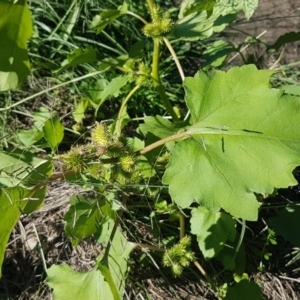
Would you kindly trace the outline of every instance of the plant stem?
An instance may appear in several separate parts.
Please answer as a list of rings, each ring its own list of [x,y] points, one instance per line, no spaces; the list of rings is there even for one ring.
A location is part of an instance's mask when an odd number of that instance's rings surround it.
[[[53,174],[48,178],[47,178],[34,186],[30,191],[29,196],[26,198],[29,198],[38,190],[49,183],[56,180],[65,178],[67,176],[74,175],[78,172],[76,172],[73,170],[67,170],[67,171],[55,173]],[[117,157],[111,157],[113,158],[109,158],[101,159],[101,163],[104,164],[110,164],[118,162],[119,158]]]
[[[111,232],[108,243],[103,256],[102,261],[108,260],[110,248],[111,248],[112,242],[116,233],[119,223],[124,211],[121,209],[118,213],[115,221],[114,226]],[[122,205],[125,206],[128,198],[128,195],[123,195],[123,198]]]
[[[152,66],[152,70],[151,75],[154,81],[155,86],[161,85],[160,84],[159,67],[159,63],[160,47],[160,43],[158,39],[153,39],[154,45],[153,51]]]
[[[155,3],[151,0],[147,0],[147,3],[151,14],[153,12],[154,4]]]
[[[183,81],[185,80],[185,76],[181,65],[175,51],[174,50],[170,42],[167,38],[164,37],[163,39],[173,58],[177,67],[182,80]]]
[[[138,85],[131,90],[122,103],[122,104],[119,110],[116,122],[116,135],[119,136],[120,136],[121,132],[122,114],[124,109],[127,104],[127,103],[135,92],[142,86]]]
[[[168,112],[172,117],[172,119],[176,122],[180,121],[179,120],[167,96],[159,75],[159,63],[160,45],[160,41],[157,39],[153,39],[154,43],[153,55],[152,66],[152,70],[151,75],[157,90],[165,107]]]
[[[206,272],[197,260],[194,260],[193,262],[194,264],[200,272],[204,277],[208,283],[212,284],[212,282],[210,278]]]
[[[148,152],[158,147],[163,145],[168,142],[173,141],[175,141],[179,139],[188,137],[189,136],[186,132],[182,133],[175,134],[171,136],[164,138],[149,145],[142,149],[138,152],[139,154],[143,155]]]
[[[179,211],[179,215],[180,231],[180,241],[183,237],[184,239],[185,233],[185,219],[183,213]]]
[[[143,18],[137,14],[131,11],[127,11],[126,14],[131,15],[138,19],[146,25],[147,23],[147,21]]]

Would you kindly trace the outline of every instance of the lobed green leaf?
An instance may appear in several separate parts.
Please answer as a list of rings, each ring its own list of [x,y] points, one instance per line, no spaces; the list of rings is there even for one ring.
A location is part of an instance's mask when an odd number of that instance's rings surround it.
[[[215,32],[220,32],[229,24],[236,20],[236,16],[239,11],[243,10],[247,19],[251,17],[258,5],[258,0],[220,0],[213,4],[213,1],[203,2],[199,2],[195,0],[191,0],[182,2],[182,9],[179,15],[179,20],[173,30],[174,38],[186,40],[195,40],[208,38]],[[210,8],[213,7],[213,10]]]
[[[298,184],[292,173],[296,166],[300,164],[300,131],[295,129],[300,127],[300,98],[282,94],[281,90],[270,88],[269,83],[270,71],[258,71],[254,65],[247,65],[239,68],[235,67],[226,73],[220,71],[206,72],[198,72],[194,78],[187,78],[185,82],[186,100],[191,112],[191,126],[186,132],[188,138],[177,143],[175,147],[163,178],[163,183],[169,184],[170,193],[175,202],[182,207],[187,207],[196,202],[210,209],[216,209],[223,208],[234,216],[249,220],[256,220],[259,206],[255,194],[271,194],[275,188],[282,188]]]

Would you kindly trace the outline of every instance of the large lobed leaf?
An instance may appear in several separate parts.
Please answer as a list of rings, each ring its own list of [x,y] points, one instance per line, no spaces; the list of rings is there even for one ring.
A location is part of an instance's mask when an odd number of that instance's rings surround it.
[[[182,2],[178,22],[174,28],[173,33],[176,38],[187,40],[191,40],[204,39],[210,37],[215,32],[220,32],[229,24],[236,20],[236,16],[239,11],[243,11],[247,19],[251,17],[258,5],[258,0],[216,0],[218,1],[208,0],[203,1],[195,0],[186,0]]]
[[[27,42],[32,33],[32,22],[30,13],[25,0],[20,0],[15,3],[12,3],[5,0],[0,0],[0,91],[4,91],[15,88],[25,80],[30,71],[30,65],[27,52]]]
[[[53,288],[53,296],[55,300],[75,300],[79,299],[110,300],[114,298],[110,290],[109,286],[104,277],[101,273],[101,271],[96,269],[88,272],[77,272],[72,269],[66,264],[60,265],[52,265],[48,272],[47,282],[50,287]]]
[[[247,65],[242,67],[235,67],[226,73],[220,71],[206,72],[198,72],[194,78],[187,78],[185,82],[186,100],[191,112],[191,126],[186,132],[186,139],[177,143],[175,147],[163,178],[163,182],[170,185],[170,193],[176,203],[182,207],[188,207],[194,201],[211,209],[223,208],[234,216],[250,220],[256,220],[259,206],[254,193],[271,194],[275,188],[282,188],[298,184],[291,172],[300,164],[300,98],[283,94],[281,90],[269,88],[269,77],[273,75],[271,71],[258,71],[254,65]]]

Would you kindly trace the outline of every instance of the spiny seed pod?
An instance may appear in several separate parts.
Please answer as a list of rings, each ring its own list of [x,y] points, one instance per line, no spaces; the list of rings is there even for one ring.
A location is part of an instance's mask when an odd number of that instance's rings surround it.
[[[96,179],[98,180],[102,178],[103,176],[103,165],[98,163],[93,163],[89,165],[86,171],[91,175],[89,176],[91,176]]]
[[[185,255],[184,255],[186,259],[190,262],[194,261],[195,260],[195,256],[193,252],[191,251],[186,251]]]
[[[78,146],[74,147],[68,152],[62,155],[60,155],[60,158],[66,167],[66,168],[70,170],[74,170],[76,172],[82,172],[86,169],[87,165],[90,161],[90,159],[88,155],[86,155],[86,150],[84,146]]]
[[[151,69],[143,62],[141,62],[138,67],[139,74],[143,74],[141,75],[147,76],[151,73]]]
[[[128,179],[126,175],[128,175],[122,171],[119,167],[115,166],[111,168],[111,176],[110,178],[112,182],[118,182],[120,184],[124,184],[126,183]]]
[[[127,155],[122,157],[121,156],[120,161],[122,170],[128,173],[132,173],[134,171],[135,161],[134,157],[130,156],[131,155]]]
[[[108,148],[107,155],[111,157],[118,157],[122,156],[125,150],[124,148],[124,144],[121,142],[117,140],[113,140],[115,141],[111,141]]]
[[[183,270],[182,266],[178,263],[176,263],[172,265],[171,268],[172,272],[175,278],[176,277],[177,277],[181,275]]]
[[[180,244],[186,248],[190,246],[191,244],[191,240],[190,236],[185,236],[180,240]]]
[[[185,248],[180,244],[176,244],[171,248],[170,255],[178,258],[184,255],[185,253]],[[171,253],[172,251],[172,255]]]
[[[166,251],[163,256],[162,261],[162,262],[165,267],[169,267],[173,264],[172,263],[171,259],[168,253],[168,251]]]
[[[109,144],[110,140],[110,136],[107,128],[105,124],[101,123],[100,123],[95,126],[91,133],[92,140],[94,144],[104,147],[107,147]]]
[[[184,256],[180,257],[180,258],[179,262],[182,267],[186,267],[189,266],[190,262],[185,256]]]
[[[167,12],[163,12],[158,8],[153,9],[152,18],[152,22],[145,25],[143,29],[143,32],[146,36],[154,38],[159,38],[163,37],[166,33],[170,32],[173,27],[174,24],[170,18],[168,13]]]
[[[160,27],[163,34],[167,33],[171,31],[174,25],[173,21],[170,19],[168,14],[165,14],[163,18],[160,23]]]
[[[151,13],[151,18],[153,22],[159,22],[160,18],[161,20],[162,15],[162,11],[159,5],[154,5]]]
[[[137,85],[144,85],[151,82],[149,79],[150,77],[151,70],[145,63],[141,62],[138,67],[138,76],[136,76],[136,81]]]
[[[143,31],[144,35],[148,37],[156,38],[160,37],[162,32],[161,32],[160,28],[159,23],[149,23],[144,26]]]
[[[107,147],[101,146],[97,146],[96,148],[96,152],[97,156],[101,156],[107,152]]]

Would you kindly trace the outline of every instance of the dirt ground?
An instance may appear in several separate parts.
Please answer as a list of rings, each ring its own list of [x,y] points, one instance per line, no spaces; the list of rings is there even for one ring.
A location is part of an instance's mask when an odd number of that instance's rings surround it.
[[[9,299],[24,300],[37,299],[35,300],[51,299],[49,288],[42,283],[45,278],[40,252],[29,248],[36,242],[35,227],[44,249],[46,262],[48,266],[54,263],[66,262],[76,269],[85,270],[91,269],[91,261],[101,252],[101,247],[88,241],[77,248],[73,248],[67,238],[63,236],[63,214],[68,208],[68,196],[80,190],[62,182],[50,187],[46,201],[46,205],[39,211],[29,216],[25,216],[20,220],[12,234],[7,251],[6,258],[3,267],[3,277],[0,282],[0,300],[3,294],[9,295]],[[226,30],[226,38],[235,43],[240,43],[249,35],[258,37],[272,43],[282,34],[292,31],[300,31],[300,0],[261,0],[258,9],[249,23],[245,21],[242,13],[239,20],[232,28],[240,30],[238,31]],[[176,293],[176,299],[213,299],[210,292],[202,282],[191,282],[190,279],[174,282],[171,286],[167,286],[162,278],[155,278],[152,273],[148,276],[139,280],[147,289],[151,299],[174,299],[174,289]],[[265,295],[265,299],[274,300],[295,300],[300,299],[300,278],[288,278],[285,274],[270,274],[266,273],[257,275]],[[286,46],[280,59],[280,63],[290,63],[300,59],[300,42]],[[140,299],[133,294],[128,299]]]
[[[268,42],[268,44],[272,44],[282,35],[289,32],[300,32],[300,0],[259,0],[259,7],[249,21],[247,21],[242,12],[238,21],[231,27],[236,30],[226,30],[226,38],[227,38],[234,43],[240,43],[244,41],[247,36],[255,37]],[[300,59],[300,42],[296,42],[287,45],[284,49],[280,49],[283,51],[280,58],[280,64],[286,64],[291,63]],[[250,52],[254,50],[250,47]],[[259,55],[263,53],[256,53]],[[261,48],[260,51],[264,51]]]

